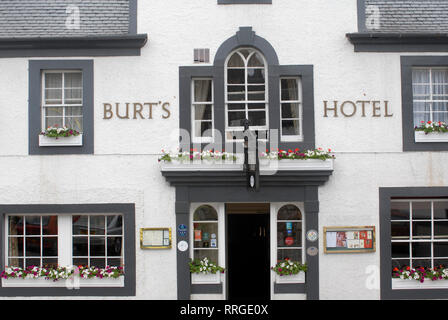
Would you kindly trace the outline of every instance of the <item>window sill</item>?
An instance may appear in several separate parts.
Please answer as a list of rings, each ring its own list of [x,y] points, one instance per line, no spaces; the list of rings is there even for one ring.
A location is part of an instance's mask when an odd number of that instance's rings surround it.
[[[305,273],[303,272],[299,272],[298,274],[292,275],[285,275],[281,276],[277,274],[276,273],[275,279],[275,283],[282,284],[286,284],[291,283],[289,284],[296,283],[305,283]]]
[[[124,287],[124,276],[117,278],[105,278],[101,279],[95,278],[88,279],[78,278],[55,281],[51,280],[47,280],[43,278],[33,279],[23,279],[19,278],[9,279],[2,279],[2,287],[7,288],[27,288],[31,287],[54,288],[65,288],[69,289],[82,288],[105,287]]]
[[[83,144],[83,134],[79,134],[78,136],[63,137],[57,138],[58,139],[54,138],[47,137],[43,135],[39,135],[39,146],[41,147],[54,146],[82,146]]]
[[[418,143],[423,143],[428,142],[426,143],[441,142],[448,142],[448,133],[435,132],[427,134],[426,135],[424,131],[415,131],[415,142]]]
[[[216,274],[204,274],[192,273],[191,276],[191,283],[194,284],[217,284],[221,283],[221,273],[217,272]]]
[[[400,289],[448,289],[448,280],[436,280],[434,281],[427,279],[422,283],[416,280],[402,279],[392,279],[392,288],[393,290]]]

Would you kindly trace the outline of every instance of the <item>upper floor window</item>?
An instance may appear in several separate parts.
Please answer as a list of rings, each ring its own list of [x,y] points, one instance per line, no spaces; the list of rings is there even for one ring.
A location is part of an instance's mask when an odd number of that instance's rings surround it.
[[[242,138],[241,134],[244,130],[244,120],[248,118],[251,130],[265,131],[269,128],[268,119],[268,78],[265,57],[259,52],[250,48],[244,48],[231,53],[226,61],[225,84],[226,127],[225,127],[227,140],[237,139],[238,140]]]
[[[83,100],[82,71],[69,71],[47,70],[42,73],[43,80],[42,109],[42,131],[49,127],[65,127],[70,128],[82,133],[83,129],[83,118],[82,114]]]
[[[280,128],[281,132],[281,141],[303,141],[302,118],[302,113],[301,82],[300,78],[280,78],[280,118],[281,124]]]
[[[193,79],[192,84],[192,132],[193,142],[213,142],[213,137],[214,122],[213,115],[214,111],[213,108],[213,85],[212,79]]]

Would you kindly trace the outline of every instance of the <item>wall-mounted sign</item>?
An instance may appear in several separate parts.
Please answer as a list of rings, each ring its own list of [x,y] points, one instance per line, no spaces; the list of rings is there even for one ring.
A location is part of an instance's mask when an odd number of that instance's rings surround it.
[[[171,115],[169,108],[171,103],[165,102],[160,101],[158,102],[148,102],[140,103],[142,102],[126,103],[103,103],[104,112],[103,119],[107,120],[112,119],[115,117],[119,119],[153,119],[153,116],[163,119],[168,119]]]
[[[179,251],[183,252],[187,251],[189,246],[187,241],[186,241],[183,240],[178,242],[177,247]]]
[[[346,117],[352,117],[356,115],[360,115],[362,117],[391,117],[394,115],[390,112],[389,105],[389,101],[382,101],[376,100],[372,101],[368,100],[344,101],[338,101],[335,100],[331,101],[323,101],[324,111],[324,117],[328,117],[330,116],[337,117],[341,116]]]
[[[312,229],[308,231],[306,235],[308,241],[314,242],[315,241],[318,239],[318,232],[316,230]]]
[[[318,253],[318,248],[316,247],[309,247],[307,250],[307,254],[310,256],[316,256]]]
[[[178,230],[178,236],[183,237],[187,236],[187,226],[184,224],[180,224],[178,227],[177,232]]]
[[[169,249],[172,247],[171,240],[171,228],[140,228],[140,245],[141,249]]]
[[[375,241],[375,226],[361,226],[357,227],[324,227],[324,253],[356,253],[375,252],[376,248]]]

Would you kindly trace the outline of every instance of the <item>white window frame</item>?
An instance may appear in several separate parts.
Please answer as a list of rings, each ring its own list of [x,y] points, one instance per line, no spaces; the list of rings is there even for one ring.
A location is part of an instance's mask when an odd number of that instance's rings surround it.
[[[301,77],[296,77],[290,76],[292,77],[280,77],[279,85],[280,95],[279,93],[280,99],[280,134],[282,142],[303,142],[303,113],[302,84]],[[298,93],[297,92],[298,100],[283,100],[282,97],[282,83],[281,83],[283,79],[296,80],[297,82],[297,87]],[[300,133],[299,135],[283,135],[283,120],[299,121],[299,125]],[[283,118],[282,113],[282,106],[284,103],[293,104],[298,104],[299,109],[299,113],[298,118]]]
[[[225,61],[224,84],[225,88],[224,92],[225,106],[225,130],[226,142],[243,142],[243,139],[237,139],[233,140],[228,138],[228,132],[244,132],[244,126],[232,127],[228,127],[228,112],[229,114],[228,105],[231,104],[245,104],[245,109],[246,119],[249,119],[249,111],[248,104],[254,103],[265,104],[265,109],[250,109],[250,111],[265,111],[266,122],[266,126],[250,126],[250,129],[254,131],[269,131],[269,77],[267,61],[263,54],[254,48],[246,47],[239,48],[231,52],[228,56]],[[242,50],[247,50],[252,51],[247,58],[242,57],[245,65],[244,67],[232,67],[232,69],[245,69],[245,79],[244,83],[245,89],[245,100],[239,101],[234,101],[228,100],[228,64],[230,59],[234,53],[241,51]],[[261,84],[248,84],[247,77],[248,63],[253,55],[257,53],[263,58],[264,67],[251,67],[251,69],[263,69],[265,72],[265,80],[264,84],[265,88],[265,100],[248,100],[248,86],[253,85],[263,85]],[[244,84],[232,84],[236,86],[241,86]],[[259,139],[264,141],[268,139]]]
[[[409,203],[410,216],[408,220],[391,220],[391,230],[392,228],[392,223],[397,222],[405,222],[410,224],[410,230],[409,239],[393,239],[391,234],[391,243],[409,243],[409,258],[392,258],[392,252],[391,255],[391,260],[409,260],[409,266],[413,268],[413,260],[431,260],[432,267],[434,267],[434,260],[444,259],[448,260],[448,257],[438,257],[434,258],[434,255],[432,243],[437,242],[444,242],[448,243],[448,237],[444,239],[435,239],[434,234],[434,222],[448,222],[448,219],[438,219],[434,220],[434,202],[447,202],[448,200],[436,199],[392,199],[390,203],[398,202],[405,203]],[[431,219],[419,219],[413,220],[412,217],[412,202],[431,202]],[[413,221],[424,222],[431,222],[431,234],[429,239],[413,239],[413,229],[412,223]],[[431,243],[431,251],[429,256],[425,257],[421,257],[413,258],[412,253],[412,243]]]
[[[83,111],[84,99],[83,95],[84,89],[83,82],[84,80],[82,76],[84,71],[80,70],[43,70],[41,76],[42,89],[41,113],[42,117],[41,121],[42,125],[42,131],[45,131],[46,129],[47,108],[62,108],[62,115],[61,115],[63,123],[61,123],[60,127],[66,126],[65,125],[66,118],[65,113],[67,107],[80,107],[82,111],[82,118],[83,116]],[[82,90],[81,99],[81,104],[66,104],[65,97],[65,74],[70,73],[76,73],[81,74],[81,87],[75,88],[70,89],[78,89]],[[62,74],[62,88],[60,88],[62,91],[61,104],[46,104],[46,96],[45,78],[47,74]],[[84,122],[83,124],[83,129],[80,133],[82,134],[84,129]]]
[[[73,239],[72,220],[73,216],[83,215],[94,216],[105,216],[122,215],[118,213],[100,213],[46,214],[29,214],[16,213],[4,215],[4,237],[5,251],[3,255],[7,266],[9,262],[9,225],[8,221],[10,216],[58,216],[58,257],[50,257],[58,260],[58,266],[73,266]],[[1,279],[3,287],[67,287],[67,281],[59,281],[53,282],[52,280],[40,279]],[[114,279],[80,279],[81,283],[77,283],[84,287],[124,287],[124,276]],[[122,218],[122,258],[123,263],[125,260],[125,223],[123,215]],[[104,237],[106,238],[105,249],[105,253],[107,257],[107,225]],[[42,251],[42,242],[41,244],[41,253]],[[39,257],[30,257],[34,259]],[[26,245],[24,240],[24,246]]]
[[[190,243],[189,245],[191,249],[190,252],[190,258],[194,260],[194,250],[218,250],[218,261],[212,261],[222,267],[226,269],[226,263],[225,250],[226,246],[225,227],[225,203],[192,203],[190,207]],[[209,206],[213,208],[217,213],[218,217],[218,221],[199,221],[196,223],[217,223],[218,227],[217,244],[217,248],[208,248],[194,249],[194,213],[200,206]],[[192,274],[192,284],[207,284],[216,283],[214,284],[223,283],[223,295],[225,295],[226,289],[225,290],[226,281],[226,277],[219,273],[212,275],[208,275],[205,279],[197,278]]]
[[[192,78],[191,85],[191,127],[192,139],[193,143],[213,143],[215,138],[214,113],[214,83],[212,78],[208,77],[202,77],[198,78]],[[211,107],[211,111],[212,135],[211,137],[198,137],[195,135],[196,131],[196,122],[210,122],[210,120],[195,120],[195,105],[206,105]],[[195,81],[206,80],[211,82],[211,102],[199,102],[195,101]]]

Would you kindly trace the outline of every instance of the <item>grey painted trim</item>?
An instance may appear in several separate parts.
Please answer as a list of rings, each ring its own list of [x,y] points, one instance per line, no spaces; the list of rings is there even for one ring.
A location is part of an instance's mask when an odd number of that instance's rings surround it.
[[[191,287],[191,294],[222,294],[223,290],[223,286],[221,282],[220,284],[192,284]]]
[[[391,277],[392,266],[391,259],[391,232],[390,209],[390,202],[392,198],[415,197],[413,198],[424,197],[432,198],[435,197],[448,197],[448,187],[392,187],[390,188],[379,188],[380,232],[379,240],[380,242],[380,273],[381,299],[444,299],[448,298],[448,290],[440,289],[420,289],[392,290]]]
[[[365,0],[357,0],[357,5],[358,25],[358,32],[363,32],[367,30],[366,25],[366,7]]]
[[[213,66],[191,66],[179,68],[179,85],[180,91],[179,95],[180,99],[179,106],[179,127],[191,132],[191,80],[196,77],[209,77],[213,79],[214,87],[214,128],[224,134],[222,144],[225,145],[227,150],[231,149],[231,144],[225,142],[225,101],[224,94],[225,90],[224,77],[224,64],[226,59],[230,53],[239,47],[251,47],[255,48],[264,54],[268,63],[269,83],[269,121],[270,129],[280,129],[280,94],[279,85],[280,77],[285,76],[296,76],[302,78],[303,103],[303,117],[307,120],[303,122],[304,141],[300,142],[283,142],[279,141],[279,148],[288,149],[293,148],[310,149],[314,149],[315,145],[314,90],[314,77],[312,65],[279,65],[277,54],[271,44],[264,39],[258,36],[253,32],[251,27],[241,27],[236,35],[226,40],[220,47],[216,53]],[[189,150],[191,146],[182,146]]]
[[[303,283],[294,284],[290,284],[274,283],[274,293],[277,294],[306,294],[306,285]]]
[[[376,33],[360,32],[358,33],[347,33],[346,36],[350,42],[354,45],[354,51],[357,52],[448,52],[448,34],[420,33]]]
[[[402,96],[402,121],[403,143],[403,151],[448,151],[448,143],[441,142],[439,143],[416,143],[414,135],[413,95],[412,82],[412,68],[420,66],[427,67],[441,66],[448,67],[448,56],[401,56],[401,74]]]
[[[123,213],[125,245],[124,251],[125,267],[125,279],[123,288],[81,288],[77,290],[69,290],[65,288],[3,288],[0,281],[0,296],[13,297],[21,296],[25,297],[40,296],[136,296],[136,255],[135,232],[135,204],[39,204],[17,205],[0,205],[0,244],[1,252],[5,251],[4,234],[5,214],[19,214],[23,215],[34,214],[69,214],[92,213],[99,213],[103,214],[112,213]],[[5,264],[3,252],[0,259],[0,269],[4,270]]]
[[[29,124],[29,155],[35,155],[68,154],[94,154],[94,75],[93,60],[29,60],[29,106],[28,110]],[[41,116],[42,80],[41,74],[42,70],[58,69],[62,70],[73,69],[81,69],[83,73],[83,146],[75,147],[39,147],[39,134],[42,128]]]
[[[129,30],[129,34],[137,34],[138,24],[138,0],[129,0]]]
[[[107,36],[62,37],[56,38],[37,37],[29,38],[4,38],[0,39],[0,58],[23,57],[64,57],[87,56],[140,56],[140,50],[147,42],[147,34],[133,34],[131,35]]]
[[[218,5],[221,4],[272,4],[272,0],[218,0]]]
[[[306,230],[318,230],[318,212],[319,208],[318,195],[318,185],[325,183],[331,173],[327,174],[317,182],[312,180],[307,182],[306,178],[300,182],[301,175],[290,172],[277,176],[274,183],[267,185],[261,180],[259,193],[247,190],[243,172],[238,173],[241,179],[236,176],[229,178],[229,184],[217,185],[215,178],[218,173],[212,173],[207,175],[199,174],[190,179],[190,183],[174,181],[172,175],[168,176],[163,172],[164,176],[176,189],[176,227],[182,223],[189,226],[189,214],[190,204],[194,202],[245,202],[249,203],[260,202],[305,202]],[[178,299],[183,300],[189,300],[192,292],[188,265],[191,247],[185,252],[177,251],[177,265]],[[306,286],[307,300],[319,299],[319,255],[315,256],[307,256],[308,271],[306,277]],[[317,246],[316,242],[306,241],[306,247]],[[183,240],[188,241],[189,235],[177,240]],[[289,178],[292,173],[295,177]],[[297,180],[293,185],[292,180]],[[322,175],[322,172],[315,175]]]

